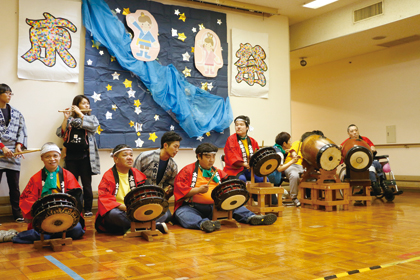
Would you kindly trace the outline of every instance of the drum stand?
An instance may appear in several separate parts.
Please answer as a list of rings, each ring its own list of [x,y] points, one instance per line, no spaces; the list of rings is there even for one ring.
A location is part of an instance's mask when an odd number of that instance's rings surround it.
[[[348,168],[347,171],[350,176],[346,181],[348,180],[349,183],[352,190],[349,197],[350,203],[352,203],[356,201],[360,201],[367,206],[371,206],[372,201],[373,197],[370,195],[371,187],[371,181],[369,177],[369,170],[368,170],[361,172],[355,172]],[[362,188],[362,194],[353,194],[353,188],[357,186],[361,186]]]
[[[222,210],[217,210],[215,205],[213,205],[213,212],[212,221],[215,221],[219,219],[217,218],[226,218],[227,216],[227,219],[223,219],[219,220],[223,226],[224,225],[239,228],[242,226],[234,219],[233,218],[233,210],[226,211]]]
[[[307,170],[306,170],[298,187],[299,189],[299,199],[302,204],[312,205],[314,210],[319,210],[321,206],[325,207],[325,211],[332,211],[334,207],[338,207],[339,205],[343,205],[343,210],[348,210],[349,202],[349,191],[350,187],[349,183],[340,182],[335,170],[327,171],[320,169],[319,171],[315,170],[313,166],[306,166]],[[311,189],[311,198],[305,198],[306,189]],[[342,199],[337,199],[337,193],[342,189]]]
[[[125,234],[123,238],[130,237],[135,237],[140,236],[149,242],[152,241],[154,236],[160,236],[163,234],[158,230],[156,230],[156,221],[152,220],[154,221],[144,222],[131,222],[131,232]],[[144,230],[140,230],[136,231],[136,229],[146,229]]]
[[[45,240],[44,237],[44,233],[41,233],[40,238],[42,238],[38,241],[34,241],[34,248],[36,249],[40,249],[47,246],[51,246],[54,252],[61,251],[62,251],[62,245],[71,245],[72,243],[72,238],[68,237],[66,239],[66,233],[65,230],[62,234],[62,238],[51,239]]]
[[[255,194],[258,196],[258,200],[257,205],[253,205],[252,195],[248,201],[247,209],[255,213],[264,215],[268,213],[272,213],[277,215],[278,217],[282,216],[282,211],[284,210],[284,206],[280,205],[273,205],[271,202],[271,194],[278,194],[278,199],[281,203],[282,195],[285,190],[281,187],[275,187],[272,183],[268,182],[266,176],[263,177],[263,183],[255,183],[254,172],[253,168],[251,168],[251,182],[247,185],[247,189],[250,194]]]

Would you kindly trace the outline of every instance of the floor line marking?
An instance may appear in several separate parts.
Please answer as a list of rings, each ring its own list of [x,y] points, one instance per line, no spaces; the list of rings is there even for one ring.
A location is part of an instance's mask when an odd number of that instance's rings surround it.
[[[50,255],[48,256],[44,256],[44,257],[59,268],[71,277],[76,280],[84,280],[84,279],[72,270],[56,259]]]

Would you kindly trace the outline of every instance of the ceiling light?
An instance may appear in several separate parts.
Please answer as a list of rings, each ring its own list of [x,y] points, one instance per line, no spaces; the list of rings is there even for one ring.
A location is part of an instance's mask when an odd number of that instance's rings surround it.
[[[317,0],[313,1],[302,6],[308,8],[316,9],[321,7],[332,3],[337,1],[339,0]]]

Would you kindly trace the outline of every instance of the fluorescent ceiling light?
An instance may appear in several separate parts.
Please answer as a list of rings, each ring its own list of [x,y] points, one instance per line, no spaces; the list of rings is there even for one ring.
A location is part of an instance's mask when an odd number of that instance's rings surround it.
[[[317,0],[313,1],[302,6],[308,8],[316,9],[321,7],[332,3],[337,1],[339,0]]]

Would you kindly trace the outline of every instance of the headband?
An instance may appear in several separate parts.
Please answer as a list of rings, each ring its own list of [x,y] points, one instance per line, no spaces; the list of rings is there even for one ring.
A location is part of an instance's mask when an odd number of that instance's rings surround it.
[[[46,153],[53,151],[59,153],[61,156],[61,152],[58,146],[54,144],[44,144],[41,150],[41,156]]]
[[[133,148],[127,147],[123,147],[125,148],[122,148],[113,153],[111,151],[110,156],[111,157],[115,156],[120,152],[126,150],[134,151],[131,149]]]

